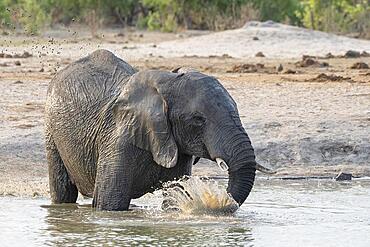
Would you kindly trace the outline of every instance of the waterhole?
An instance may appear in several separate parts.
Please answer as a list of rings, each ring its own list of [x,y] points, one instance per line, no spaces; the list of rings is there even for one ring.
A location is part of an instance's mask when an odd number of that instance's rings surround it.
[[[278,181],[258,179],[251,193],[243,205],[231,215],[187,214],[176,211],[165,211],[161,209],[163,191],[156,191],[132,202],[131,210],[126,212],[104,212],[91,209],[91,200],[79,199],[78,204],[60,205],[50,205],[49,198],[34,198],[0,197],[0,247],[15,246],[286,246],[343,246],[370,247],[370,180],[356,180],[349,182],[339,182],[331,180]],[[227,180],[221,180],[217,182],[223,191],[227,185]]]

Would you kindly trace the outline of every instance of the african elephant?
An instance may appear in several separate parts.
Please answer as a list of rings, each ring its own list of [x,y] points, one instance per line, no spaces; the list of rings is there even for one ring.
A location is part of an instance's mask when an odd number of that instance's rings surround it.
[[[127,63],[106,50],[99,50],[71,64],[61,71],[52,80],[47,91],[46,114],[46,145],[49,175],[50,191],[53,203],[75,203],[79,191],[83,196],[93,197],[93,207],[102,210],[128,210],[131,199],[137,198],[160,187],[163,182],[191,174],[192,166],[199,158],[214,160],[228,168],[229,180],[227,190],[240,205],[245,201],[254,183],[256,167],[254,151],[249,138],[241,123],[236,104],[224,87],[213,77],[197,72],[180,73],[150,70],[138,72]]]

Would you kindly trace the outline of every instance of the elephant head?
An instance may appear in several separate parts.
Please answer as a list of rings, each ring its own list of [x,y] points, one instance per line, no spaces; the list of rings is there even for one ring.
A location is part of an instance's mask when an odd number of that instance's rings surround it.
[[[167,168],[177,166],[178,155],[181,153],[215,161],[220,165],[228,169],[229,179],[227,190],[240,205],[245,201],[253,186],[255,177],[256,165],[254,151],[249,138],[240,120],[236,103],[216,78],[194,71],[182,72],[144,71],[133,75],[125,85],[117,100],[113,109],[116,120],[122,122],[122,133],[130,133],[125,138],[129,138],[134,145],[151,152],[154,160],[157,164]]]

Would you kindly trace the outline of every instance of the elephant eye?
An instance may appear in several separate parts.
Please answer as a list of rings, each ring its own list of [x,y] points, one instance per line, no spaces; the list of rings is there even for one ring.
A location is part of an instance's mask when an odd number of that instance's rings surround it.
[[[204,125],[205,121],[206,123],[206,118],[203,116],[199,114],[194,114],[192,118],[192,125],[196,126],[200,126]]]

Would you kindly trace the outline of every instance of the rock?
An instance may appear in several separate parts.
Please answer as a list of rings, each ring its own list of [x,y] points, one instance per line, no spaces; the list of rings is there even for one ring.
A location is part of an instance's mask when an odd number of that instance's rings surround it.
[[[313,59],[309,58],[306,59],[304,59],[301,64],[302,67],[306,67],[314,65],[318,62]]]
[[[327,67],[330,65],[326,62],[323,62],[321,63],[313,58],[309,56],[303,56],[302,60],[295,63],[297,67],[312,67],[310,66],[317,67]]]
[[[291,69],[287,69],[284,73],[285,74],[295,74],[298,72],[296,71]]]
[[[23,54],[15,54],[13,55],[1,53],[0,56],[2,58],[26,58],[34,56],[30,53],[26,51],[25,50]]]
[[[18,61],[16,61],[13,63],[17,66],[20,66],[21,65],[20,61],[16,60]]]
[[[341,181],[352,180],[352,175],[353,174],[349,173],[340,172],[335,178],[336,181]]]
[[[305,60],[310,58],[311,59],[316,59],[317,57],[316,56],[306,55],[302,55],[302,60]]]
[[[273,128],[282,127],[282,124],[278,122],[270,122],[265,124],[264,123],[264,128]]]
[[[30,53],[26,51],[24,51],[24,53],[22,55],[23,58],[26,58],[34,56]]]
[[[23,84],[23,82],[19,80],[18,80],[13,83],[14,84]]]
[[[344,56],[344,57],[349,58],[357,58],[361,56],[361,53],[357,51],[351,50],[350,50],[346,52]]]
[[[120,32],[116,34],[115,37],[123,37],[126,35],[122,32]]]
[[[44,72],[44,68],[42,68],[38,71],[40,72]]]
[[[369,69],[369,65],[363,62],[357,62],[355,63],[349,68],[354,69]]]
[[[276,71],[279,72],[283,71],[284,68],[283,68],[282,64],[279,64],[279,66],[277,66]]]
[[[123,46],[123,49],[135,49],[138,47],[134,46]]]
[[[24,58],[32,57],[32,54],[26,51],[24,51],[24,53],[22,55],[23,59]]]
[[[256,63],[258,64],[246,64],[234,65],[231,70],[226,71],[229,73],[253,73],[258,71],[259,70],[264,68],[264,64]]]
[[[265,57],[265,55],[261,52],[259,52],[255,54],[255,57]]]
[[[325,62],[322,62],[321,65],[321,67],[329,67],[329,63]]]
[[[333,75],[328,75],[324,73],[319,74],[319,75],[312,79],[308,79],[305,81],[312,81],[321,82],[332,81],[336,82],[347,81],[351,81],[353,80],[349,77],[345,77],[332,74]]]
[[[335,56],[333,54],[329,52],[329,54],[328,52],[325,56],[325,58],[330,59],[331,58],[335,58]]]
[[[370,57],[370,53],[369,53],[365,51],[364,50],[361,54],[361,57]]]

